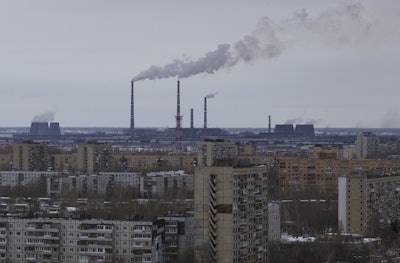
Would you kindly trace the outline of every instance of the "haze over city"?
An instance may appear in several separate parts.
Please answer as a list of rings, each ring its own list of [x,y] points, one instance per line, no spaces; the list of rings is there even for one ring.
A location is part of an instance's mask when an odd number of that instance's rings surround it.
[[[32,120],[57,120],[64,126],[129,127],[130,81],[135,79],[135,123],[137,127],[175,127],[176,80],[181,79],[181,110],[183,117],[182,127],[189,127],[190,109],[194,109],[195,126],[202,127],[203,98],[211,93],[214,97],[208,103],[208,127],[267,127],[267,115],[272,115],[273,123],[311,123],[318,127],[359,127],[400,128],[398,94],[400,54],[399,19],[400,3],[396,1],[300,1],[254,1],[250,2],[230,1],[189,3],[181,1],[153,2],[119,1],[2,1],[0,11],[2,42],[0,46],[0,85],[2,90],[0,126],[28,126]]]

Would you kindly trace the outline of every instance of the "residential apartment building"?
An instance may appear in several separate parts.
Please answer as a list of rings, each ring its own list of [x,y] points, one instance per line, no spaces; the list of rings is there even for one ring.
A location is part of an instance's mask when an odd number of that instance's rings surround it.
[[[143,197],[150,198],[157,196],[163,196],[166,192],[171,191],[175,192],[179,189],[193,190],[193,174],[187,174],[182,170],[177,171],[170,171],[150,172],[145,175],[147,176],[141,176],[140,191]]]
[[[106,171],[130,172],[143,171],[176,170],[184,170],[187,172],[192,173],[197,160],[197,153],[193,153],[198,149],[195,146],[192,153],[177,153],[171,154],[167,152],[140,152],[124,150],[113,152],[111,145],[93,142],[79,145],[76,153],[74,149],[63,152],[51,153],[46,149],[47,155],[47,160],[45,164],[46,170],[67,172],[76,171],[81,171],[89,173],[93,172]],[[256,149],[255,145],[249,144],[242,145],[236,144],[234,147],[234,153],[249,159],[251,163],[256,163],[258,164],[266,162],[266,156],[255,154]],[[7,171],[12,170],[21,170],[23,165],[12,167],[13,162],[21,163],[18,159],[14,160],[12,154],[4,153],[0,155],[0,170]],[[29,143],[32,145],[40,145],[43,147],[48,148],[47,144]],[[34,170],[32,167],[28,169]]]
[[[87,174],[75,175],[67,174],[61,175],[47,176],[47,185],[48,195],[55,196],[59,196],[63,191],[85,195],[88,194],[105,194],[116,186],[119,190],[126,187],[135,187],[142,197],[147,198],[151,198],[157,196],[161,196],[170,190],[172,192],[180,189],[193,190],[193,174],[186,174],[183,170],[171,171],[149,172],[145,176],[138,172],[102,172],[95,174],[85,175]]]
[[[344,176],[339,178],[338,187],[338,207],[339,231],[347,233],[355,233],[363,235],[370,235],[376,233],[380,228],[391,224],[400,220],[400,173],[385,173],[370,171],[372,172],[359,172]]]
[[[376,135],[370,132],[364,132],[357,135],[356,146],[358,159],[377,159],[379,156],[379,137]]]
[[[58,171],[68,172],[71,171],[77,171],[78,169],[78,155],[75,153],[63,153],[59,154],[51,154],[49,159],[50,159],[51,170]]]
[[[135,153],[127,152],[123,154],[120,153],[113,155],[112,168],[115,171],[131,171],[166,170],[184,170],[189,172],[193,171],[193,167],[195,162],[196,155],[192,154],[179,154],[157,153]]]
[[[281,230],[280,223],[281,225],[280,214],[281,211],[280,206],[280,202],[278,201],[272,201],[268,203],[268,242],[271,243],[278,243],[280,242],[281,234]]]
[[[76,175],[52,176],[47,178],[47,187],[48,195],[55,196],[59,196],[63,192],[67,192],[86,195],[87,194],[106,194],[109,190],[118,185],[122,187],[129,187],[127,186],[139,187],[141,182],[141,173],[115,172],[104,172],[96,174],[85,175],[87,174]]]
[[[343,175],[347,175],[353,172],[357,172],[374,170],[378,170],[387,173],[400,172],[400,159],[382,160],[349,160],[327,159],[312,159],[290,158],[280,158],[277,160],[279,164],[279,184],[281,189],[286,189],[286,191],[300,190],[312,187],[321,192],[328,193],[337,194],[338,177]]]
[[[23,143],[13,144],[13,162],[12,169],[19,171],[48,171],[48,162],[47,145],[34,142],[28,141]]]
[[[12,262],[16,263],[33,262],[51,262],[55,263],[64,262],[76,263],[107,262],[163,262],[162,252],[163,248],[164,222],[159,220],[154,222],[148,221],[121,221],[94,219],[90,220],[56,219],[50,219],[34,218],[30,219],[12,218],[0,218],[0,262]]]
[[[159,217],[158,216],[158,220],[164,220],[165,224],[165,235],[164,254],[164,258],[165,262],[174,262],[177,260],[178,256],[193,250],[194,240],[194,212],[186,212],[183,214],[175,214],[171,213],[165,216]]]
[[[3,171],[7,171],[12,170],[13,155],[12,154],[4,153],[0,153],[0,170]]]
[[[268,166],[254,166],[245,161],[236,160],[232,143],[221,141],[199,143],[199,165],[195,170],[194,204],[195,210],[195,238],[194,242],[195,252],[195,262],[266,262],[268,257],[268,202],[267,198],[268,186]]]
[[[78,145],[78,170],[88,173],[94,173],[98,172],[111,171],[112,150],[112,146],[108,144],[95,142],[89,142],[85,144]]]
[[[35,171],[0,171],[0,186],[8,186],[12,187],[23,186],[28,186],[31,184],[35,184],[40,182],[43,178],[45,179],[48,177],[55,176],[59,176],[63,173],[57,172]]]

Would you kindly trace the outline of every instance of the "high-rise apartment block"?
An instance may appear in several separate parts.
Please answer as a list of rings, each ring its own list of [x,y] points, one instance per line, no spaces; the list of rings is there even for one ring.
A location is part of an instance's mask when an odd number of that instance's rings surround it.
[[[78,169],[85,172],[90,173],[94,173],[98,172],[107,171],[111,168],[112,153],[112,149],[111,145],[103,143],[93,142],[87,142],[89,143],[78,145]]]
[[[338,204],[339,230],[343,232],[365,235],[376,233],[380,228],[396,222],[399,218],[400,210],[400,174],[388,174],[372,172],[355,173],[345,176],[339,178],[338,187]]]
[[[379,156],[379,137],[376,135],[370,132],[364,132],[357,135],[356,146],[358,159],[377,159]]]
[[[13,145],[13,170],[22,171],[48,171],[48,162],[47,145],[29,141],[24,142]]]
[[[195,170],[194,204],[195,208],[195,262],[266,262],[268,254],[268,202],[267,198],[268,186],[268,166],[255,166],[245,161],[241,161],[235,158],[233,143],[221,141],[199,143],[199,151],[198,155],[199,165]]]

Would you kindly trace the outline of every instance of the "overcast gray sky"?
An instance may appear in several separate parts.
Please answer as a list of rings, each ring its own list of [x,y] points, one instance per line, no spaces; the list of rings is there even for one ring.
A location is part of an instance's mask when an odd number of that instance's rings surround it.
[[[293,123],[314,123],[316,127],[400,127],[400,51],[400,0],[368,1],[326,1],[316,0],[294,1],[196,1],[70,0],[66,1],[42,0],[0,0],[0,113],[0,127],[29,126],[36,115],[49,115],[63,127],[93,126],[128,127],[130,111],[130,80],[137,77],[145,78],[135,82],[135,127],[174,127],[176,110],[176,80],[181,77],[181,110],[184,128],[190,125],[190,108],[194,109],[194,125],[201,128],[203,121],[203,99],[207,94],[219,92],[214,98],[208,100],[208,127],[267,127],[267,115],[272,115],[272,124]],[[172,68],[166,78],[145,79],[157,76]],[[154,65],[160,74],[155,76],[149,68]]]

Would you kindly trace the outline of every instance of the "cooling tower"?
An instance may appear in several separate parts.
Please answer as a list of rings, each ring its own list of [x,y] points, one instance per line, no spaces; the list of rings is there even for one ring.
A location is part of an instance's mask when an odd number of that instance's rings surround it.
[[[311,137],[315,136],[314,126],[311,124],[306,124],[302,125],[296,125],[295,132],[296,135]]]
[[[279,125],[279,124],[275,126],[275,128],[274,133],[279,134],[294,134],[294,128],[292,124],[283,124]]]
[[[44,136],[48,135],[48,123],[46,122],[32,122],[31,125],[30,132],[30,136]]]
[[[58,122],[51,122],[48,130],[48,135],[53,136],[60,136],[61,134],[60,126]]]

